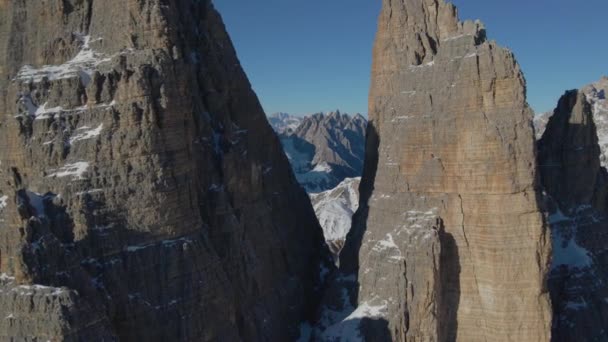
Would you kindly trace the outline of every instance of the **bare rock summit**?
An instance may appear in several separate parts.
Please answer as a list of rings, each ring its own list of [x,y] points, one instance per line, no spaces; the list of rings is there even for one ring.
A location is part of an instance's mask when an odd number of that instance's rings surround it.
[[[487,38],[483,23],[458,20],[456,7],[442,0],[384,0],[374,47],[365,166],[360,189],[361,201],[345,246],[340,255],[340,274],[332,287],[337,295],[341,285],[348,295],[342,304],[337,300],[325,300],[316,334],[319,338],[330,341],[337,336],[349,333],[370,341],[549,341],[551,334],[551,309],[545,280],[550,269],[551,239],[542,213],[535,155],[535,142],[531,110],[526,102],[525,80],[513,54]]]

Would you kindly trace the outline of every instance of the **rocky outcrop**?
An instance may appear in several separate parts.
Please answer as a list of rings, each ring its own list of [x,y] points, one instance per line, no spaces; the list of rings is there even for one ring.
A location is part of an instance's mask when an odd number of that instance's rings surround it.
[[[600,164],[600,149],[594,117],[598,119],[598,97],[587,95],[589,87],[584,91],[573,90],[565,93],[548,122],[544,134],[538,143],[539,149],[538,157],[542,183],[547,195],[545,200],[549,216],[553,243],[552,266],[549,281],[553,310],[553,341],[572,341],[576,340],[599,341],[608,339],[608,333],[604,330],[608,323],[608,305],[605,300],[608,296],[608,249],[606,245],[608,221],[608,172]],[[593,107],[589,101],[595,101]]]
[[[347,235],[351,228],[352,222],[352,217],[358,208],[359,202],[359,192],[360,178],[347,178],[333,189],[320,193],[310,195],[311,201],[316,214],[323,229],[325,238],[329,248],[334,255],[336,261],[343,246]]]
[[[0,296],[1,338],[21,340],[225,340],[290,340],[298,336],[298,323],[312,313],[321,288],[320,264],[329,260],[321,231],[306,194],[298,185],[242,69],[221,20],[209,0],[170,2],[155,0],[59,0],[29,1],[0,1],[0,226],[0,269],[3,273]]]
[[[551,311],[545,281],[549,268],[551,244],[539,203],[532,112],[526,102],[525,82],[519,66],[511,52],[486,39],[486,31],[480,22],[459,22],[455,7],[441,0],[385,0],[381,11],[374,52],[365,167],[362,180],[360,205],[340,258],[340,274],[335,282],[350,292],[343,304],[325,301],[315,336],[329,340],[338,334],[352,333],[368,340],[423,341],[546,341],[550,339]]]

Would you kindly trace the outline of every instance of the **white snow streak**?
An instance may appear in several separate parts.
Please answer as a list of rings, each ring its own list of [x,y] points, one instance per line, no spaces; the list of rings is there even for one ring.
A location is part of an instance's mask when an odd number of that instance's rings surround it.
[[[78,141],[90,139],[100,135],[103,128],[103,124],[100,124],[97,128],[88,130],[78,134],[69,139],[70,144],[74,144],[73,143]],[[90,127],[83,127],[79,129],[78,130],[88,129]]]
[[[37,68],[30,65],[23,66],[16,76],[16,80],[39,82],[46,78],[52,81],[80,76],[82,83],[86,86],[90,81],[92,74],[100,64],[111,61],[111,57],[101,53],[98,53],[91,49],[90,43],[102,39],[91,40],[91,36],[82,36],[83,45],[79,53],[71,60],[59,65],[47,65]]]
[[[52,173],[46,177],[53,178],[60,178],[72,176],[74,180],[75,179],[79,180],[84,179],[83,174],[86,172],[90,165],[88,162],[75,162],[77,163],[67,164],[60,168],[59,169],[51,170]]]

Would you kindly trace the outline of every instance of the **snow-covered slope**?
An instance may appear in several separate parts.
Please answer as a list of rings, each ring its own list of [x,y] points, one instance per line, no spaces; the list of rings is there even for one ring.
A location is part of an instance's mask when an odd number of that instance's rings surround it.
[[[337,254],[343,245],[345,238],[351,227],[352,217],[358,208],[359,200],[359,192],[358,190],[361,178],[347,178],[333,189],[317,194],[311,194],[310,196],[315,212],[324,231],[326,241],[334,254]]]
[[[269,121],[279,136],[285,153],[289,160],[297,180],[309,194],[319,221],[324,230],[325,240],[336,257],[342,248],[347,234],[351,227],[352,217],[358,207],[359,197],[358,190],[363,164],[366,126],[368,121],[359,114],[352,116],[336,111],[328,114],[320,113],[301,118],[282,113],[277,113],[270,116]]]

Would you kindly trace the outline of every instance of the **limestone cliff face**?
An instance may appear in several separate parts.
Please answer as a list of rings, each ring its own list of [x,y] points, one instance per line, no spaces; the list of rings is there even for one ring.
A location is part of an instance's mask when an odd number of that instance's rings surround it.
[[[551,312],[545,283],[552,246],[540,208],[535,159],[535,144],[531,111],[526,102],[525,80],[512,53],[486,38],[486,31],[480,22],[459,22],[455,7],[441,0],[384,0],[374,50],[366,160],[361,189],[361,204],[340,259],[343,276],[356,275],[355,290],[350,300],[358,306],[355,312],[361,320],[361,335],[366,336],[390,336],[393,340],[406,341],[546,341],[550,339]]]
[[[288,340],[297,336],[298,322],[313,310],[320,284],[319,263],[328,260],[320,227],[304,191],[298,185],[242,69],[221,20],[209,1],[103,0],[1,1],[0,6],[0,255],[0,294],[1,338],[60,340],[92,340],[90,337],[127,340]]]
[[[608,219],[608,172],[601,165],[597,126],[594,119],[600,119],[599,106],[592,106],[590,102],[599,100],[587,91],[571,90],[563,96],[546,126],[546,130],[538,143],[539,151],[538,157],[542,184],[547,194],[546,200],[553,243],[553,255],[549,284],[553,309],[553,341],[600,341],[608,339],[608,332],[604,329],[608,324],[608,304],[605,300],[608,296],[608,250],[606,246]],[[598,120],[600,127],[605,123]]]

